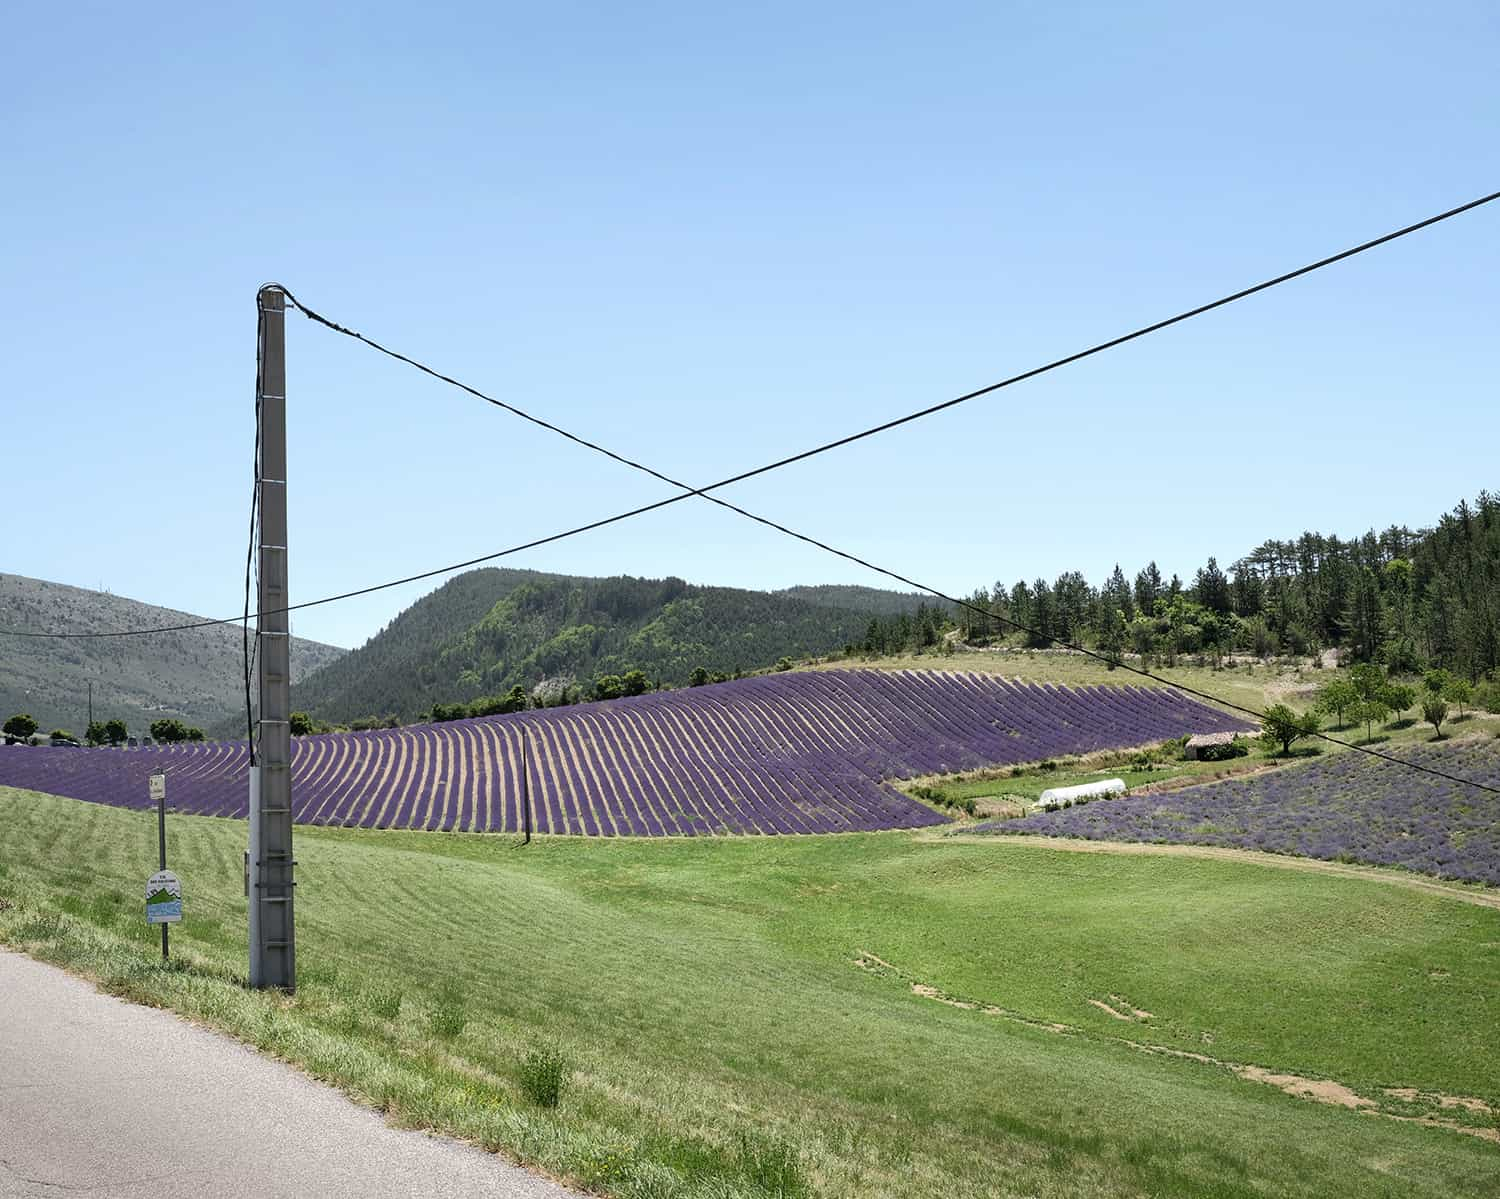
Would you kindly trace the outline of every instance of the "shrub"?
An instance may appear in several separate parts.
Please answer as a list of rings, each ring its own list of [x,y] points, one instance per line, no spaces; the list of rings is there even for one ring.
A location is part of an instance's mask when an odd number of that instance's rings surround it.
[[[562,1052],[552,1046],[529,1051],[521,1062],[521,1087],[526,1096],[539,1106],[546,1108],[556,1108],[559,1102],[569,1068]]]

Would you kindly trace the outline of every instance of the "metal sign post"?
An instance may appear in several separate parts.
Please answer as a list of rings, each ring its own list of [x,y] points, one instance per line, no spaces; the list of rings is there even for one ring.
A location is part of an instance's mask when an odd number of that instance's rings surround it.
[[[285,353],[285,292],[271,283],[258,292],[258,418],[260,422],[260,454],[256,472],[260,535],[257,632],[259,711],[249,813],[249,981],[252,988],[295,988],[295,959],[292,832],[287,539]]]
[[[147,924],[161,924],[162,961],[169,960],[169,928],[171,923],[180,922],[182,910],[181,886],[177,877],[166,869],[167,864],[165,818],[165,773],[158,771],[150,775],[148,781],[148,795],[157,804],[159,845],[159,870],[148,881],[146,887]]]

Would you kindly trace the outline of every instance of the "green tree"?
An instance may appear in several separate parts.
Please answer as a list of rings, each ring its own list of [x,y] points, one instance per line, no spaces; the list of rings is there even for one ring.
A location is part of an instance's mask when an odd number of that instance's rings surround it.
[[[289,720],[290,734],[296,736],[308,735],[314,732],[314,723],[310,714],[304,711],[293,711],[290,715]]]
[[[1446,702],[1439,696],[1429,694],[1423,703],[1423,719],[1434,727],[1436,739],[1442,739],[1441,725],[1448,715],[1448,708]]]
[[[203,742],[205,739],[204,731],[200,728],[193,726],[189,726],[186,730],[186,740],[190,742]]]
[[[1389,711],[1384,691],[1375,696],[1359,699],[1349,712],[1351,720],[1365,724],[1367,733],[1366,740],[1373,740],[1373,727],[1376,723],[1384,721]]]
[[[102,726],[102,738],[105,743],[112,746],[118,746],[124,743],[128,738],[128,729],[126,724],[122,719],[114,718],[104,722]]]
[[[1443,692],[1443,697],[1458,706],[1460,720],[1466,717],[1465,707],[1473,702],[1474,687],[1467,679],[1455,678],[1449,681]]]
[[[150,726],[150,734],[155,740],[165,743],[175,743],[184,741],[188,739],[188,729],[180,720],[169,718],[163,718],[152,722]]]
[[[498,712],[506,714],[520,712],[526,710],[528,701],[525,687],[516,683],[502,699]]]
[[[1360,696],[1352,680],[1346,676],[1335,676],[1322,686],[1317,695],[1316,706],[1322,713],[1335,715],[1338,727],[1343,727],[1345,712],[1351,710],[1359,701]]]
[[[48,738],[54,743],[62,741],[76,742],[77,738],[68,730],[59,728],[51,731]]]
[[[107,739],[104,722],[100,721],[93,721],[88,724],[85,735],[86,742],[90,745],[101,745],[106,743]]]
[[[1384,699],[1391,712],[1398,718],[1406,711],[1416,704],[1418,697],[1416,688],[1406,684],[1388,683],[1384,692]]]
[[[636,696],[644,694],[649,691],[651,686],[649,678],[642,670],[634,669],[625,673],[620,679],[620,695],[625,696]]]
[[[593,691],[595,700],[610,700],[620,698],[624,693],[624,682],[620,675],[606,674],[595,680]]]
[[[1319,730],[1319,718],[1313,711],[1300,716],[1287,706],[1279,703],[1266,708],[1262,721],[1262,738],[1268,745],[1281,744],[1283,757],[1289,755],[1291,746],[1296,741],[1316,734]]]
[[[1119,608],[1109,608],[1104,613],[1098,640],[1099,649],[1107,659],[1109,669],[1113,670],[1121,663],[1127,643],[1127,629],[1124,611]]]
[[[1448,670],[1439,667],[1427,670],[1424,675],[1424,687],[1430,694],[1442,697],[1454,680],[1453,676]]]
[[[699,666],[694,669],[690,675],[689,686],[696,687],[706,685],[709,681],[709,672],[705,667]]]
[[[21,713],[12,716],[3,724],[3,732],[6,736],[21,740],[27,739],[37,731],[38,726],[36,721],[28,714]]]

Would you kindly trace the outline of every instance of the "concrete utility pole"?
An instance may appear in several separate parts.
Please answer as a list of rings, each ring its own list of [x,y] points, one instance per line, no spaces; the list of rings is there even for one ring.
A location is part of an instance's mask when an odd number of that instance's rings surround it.
[[[249,979],[251,987],[295,989],[294,896],[292,838],[288,589],[286,480],[285,297],[281,287],[269,283],[258,292],[260,458],[257,468],[260,542],[257,634],[259,697],[257,733],[257,767],[251,770],[249,861]]]

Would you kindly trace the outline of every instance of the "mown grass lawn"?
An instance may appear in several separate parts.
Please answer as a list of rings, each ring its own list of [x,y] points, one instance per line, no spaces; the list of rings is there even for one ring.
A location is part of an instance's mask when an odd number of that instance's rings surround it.
[[[170,817],[171,865],[184,880],[186,921],[173,932],[174,968],[164,970],[142,912],[144,880],[155,867],[154,817],[0,788],[0,940],[96,977],[110,990],[178,1010],[297,1063],[401,1121],[455,1133],[604,1193],[632,1196],[1061,1196],[1490,1195],[1500,1190],[1500,1143],[1301,1100],[1211,1064],[1132,1049],[1130,1040],[1344,1084],[1399,1115],[1440,1114],[1437,1106],[1383,1101],[1386,1086],[1500,1102],[1500,911],[1370,881],[1188,857],[1076,854],[907,834],[685,841],[538,840],[528,847],[490,836],[299,829],[299,990],[293,999],[244,991],[243,823]],[[570,1067],[558,1107],[541,1107],[525,1093],[525,1057],[540,1047],[559,1049]],[[1064,1033],[923,998],[911,984],[1071,1029]],[[1152,1017],[1123,1023],[1089,1002],[1114,996]],[[900,973],[856,967],[860,954],[876,955]],[[1443,1112],[1443,1117],[1494,1128],[1490,1115]]]

